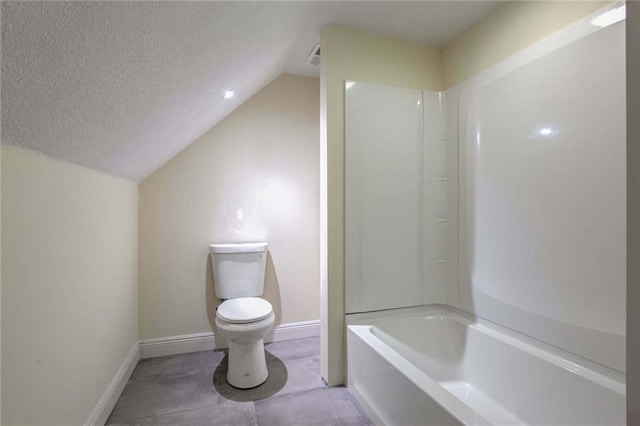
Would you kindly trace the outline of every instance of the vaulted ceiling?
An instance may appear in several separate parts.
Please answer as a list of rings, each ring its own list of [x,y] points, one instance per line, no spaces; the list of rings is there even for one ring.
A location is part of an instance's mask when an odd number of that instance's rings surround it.
[[[305,61],[324,24],[335,23],[377,34],[406,39],[423,44],[440,46],[487,14],[501,2],[476,1],[408,2],[341,2],[252,2],[235,1],[231,2],[2,2],[2,54],[1,59],[2,143],[40,152],[51,157],[84,165],[104,172],[138,181],[151,174],[282,72],[314,76],[319,70]],[[237,95],[226,102],[221,96],[232,87]]]

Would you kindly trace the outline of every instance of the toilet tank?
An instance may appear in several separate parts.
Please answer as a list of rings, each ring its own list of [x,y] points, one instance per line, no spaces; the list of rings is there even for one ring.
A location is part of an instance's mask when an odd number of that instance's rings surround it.
[[[263,294],[266,259],[268,243],[234,243],[210,244],[215,293],[219,299],[230,299],[242,297],[256,297]]]

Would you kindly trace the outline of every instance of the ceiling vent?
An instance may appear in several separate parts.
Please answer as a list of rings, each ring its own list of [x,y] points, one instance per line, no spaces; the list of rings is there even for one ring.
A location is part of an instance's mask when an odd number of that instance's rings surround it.
[[[308,63],[312,65],[317,66],[320,64],[320,44],[316,43],[311,50],[306,61]]]

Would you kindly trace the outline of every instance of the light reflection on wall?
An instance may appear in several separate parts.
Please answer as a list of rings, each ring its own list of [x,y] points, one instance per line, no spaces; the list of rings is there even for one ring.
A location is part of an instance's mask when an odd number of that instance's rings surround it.
[[[227,171],[225,175],[224,196],[224,213],[227,224],[238,236],[239,240],[253,241],[268,238],[268,227],[274,223],[294,220],[299,212],[298,196],[295,183],[290,179],[282,175],[266,173],[255,169],[247,174],[248,170],[236,169]]]
[[[239,165],[236,167],[230,168],[225,172],[223,200],[224,204],[224,215],[227,223],[230,228],[237,233],[242,234],[246,234],[246,238],[254,240],[258,239],[257,230],[260,236],[264,236],[265,232],[264,227],[260,220],[260,197],[263,191],[262,187],[264,186],[257,177],[255,171],[253,171],[251,165],[247,164],[246,166]]]

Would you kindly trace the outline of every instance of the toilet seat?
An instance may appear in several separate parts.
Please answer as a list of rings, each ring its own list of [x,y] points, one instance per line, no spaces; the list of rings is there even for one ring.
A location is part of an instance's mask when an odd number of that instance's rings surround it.
[[[272,305],[266,300],[256,297],[244,297],[226,300],[217,308],[217,317],[226,322],[239,324],[256,322],[267,318],[273,313]]]

